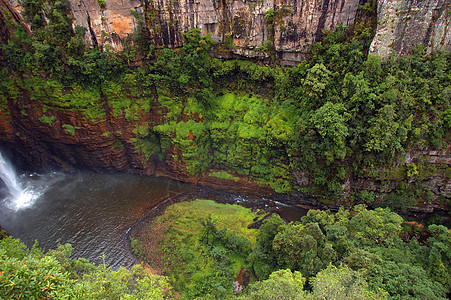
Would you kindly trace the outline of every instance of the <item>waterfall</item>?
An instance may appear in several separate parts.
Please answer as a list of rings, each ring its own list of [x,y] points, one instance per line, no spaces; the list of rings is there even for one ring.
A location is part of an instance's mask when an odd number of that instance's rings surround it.
[[[33,192],[32,187],[30,186],[25,186],[20,182],[14,169],[12,165],[8,161],[4,159],[0,152],[0,178],[5,184],[8,191],[9,195],[6,199],[8,207],[17,210],[31,206],[40,195],[40,193]]]

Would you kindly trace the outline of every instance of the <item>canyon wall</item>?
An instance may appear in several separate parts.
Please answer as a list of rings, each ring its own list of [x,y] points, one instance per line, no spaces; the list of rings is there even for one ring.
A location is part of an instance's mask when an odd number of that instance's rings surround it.
[[[81,169],[85,169],[98,172],[125,172],[169,178],[197,185],[202,185],[234,192],[264,195],[275,195],[274,191],[268,187],[259,185],[256,181],[242,175],[236,175],[234,180],[226,180],[208,175],[216,170],[207,170],[200,174],[192,174],[187,171],[184,164],[173,160],[174,148],[170,148],[164,156],[153,155],[149,157],[142,148],[141,138],[146,139],[150,137],[146,132],[144,136],[138,132],[136,128],[152,125],[156,125],[163,121],[162,108],[157,101],[152,101],[150,110],[138,108],[128,114],[124,112],[117,114],[106,102],[101,107],[93,108],[103,112],[94,119],[86,117],[86,111],[79,111],[71,109],[63,109],[57,106],[47,106],[38,101],[31,100],[28,93],[24,92],[17,103],[9,102],[7,109],[0,106],[0,151],[5,150],[12,155],[16,165],[25,165],[28,170],[43,172],[53,169],[60,169],[70,172]],[[52,121],[44,122],[46,114],[54,117]]]
[[[215,41],[233,42],[234,46],[229,49],[239,56],[264,58],[268,53],[261,49],[270,46],[285,63],[294,63],[305,58],[306,49],[315,41],[320,41],[322,29],[331,29],[340,24],[352,26],[358,21],[366,1],[344,0],[324,0],[316,2],[284,1],[275,2],[211,0],[182,0],[176,1],[158,0],[142,2],[138,0],[69,0],[75,23],[87,28],[86,39],[104,48],[111,47],[118,51],[122,50],[139,26],[139,15],[155,45],[163,47],[178,47],[182,45],[184,32],[198,27],[205,36],[208,32]],[[232,180],[220,179],[203,174],[191,175],[180,162],[172,159],[173,149],[168,150],[165,157],[146,157],[136,141],[141,138],[136,129],[142,127],[151,128],[161,123],[161,108],[155,98],[150,106],[152,110],[138,109],[134,113],[138,116],[131,121],[124,112],[116,115],[108,103],[101,104],[102,116],[93,120],[88,120],[83,112],[44,104],[30,99],[25,90],[18,98],[18,103],[6,102],[9,107],[0,109],[0,139],[6,148],[14,150],[31,166],[38,170],[50,166],[66,169],[85,168],[97,171],[125,171],[148,175],[154,174],[198,184],[204,184],[244,192],[273,193],[269,188],[260,186],[244,176],[237,175],[239,184]],[[386,57],[394,51],[398,54],[405,54],[422,42],[428,51],[450,47],[450,0],[404,1],[387,0],[378,2],[378,21],[376,33],[370,51]],[[349,178],[342,187],[346,195],[366,190],[386,194],[397,190],[399,181],[416,181],[431,191],[431,199],[425,199],[424,207],[435,207],[429,202],[451,197],[451,185],[449,177],[449,167],[451,163],[451,148],[441,152],[431,152],[426,149],[418,149],[406,154],[406,161],[394,170],[373,170],[371,175]],[[8,30],[4,21],[11,17],[20,24],[19,4],[0,0],[0,29]],[[425,167],[424,176],[405,178],[406,164],[420,162]],[[299,186],[309,183],[300,172],[294,176]]]
[[[378,0],[377,18],[378,22],[376,34],[370,48],[370,52],[378,54],[384,57],[388,57],[393,51],[398,55],[404,55],[410,52],[419,44],[423,44],[428,53],[434,50],[451,49],[451,1],[447,0]]]
[[[122,171],[129,170],[136,173],[152,175],[155,166],[151,163],[144,164],[145,159],[132,144],[130,139],[135,136],[132,132],[133,128],[123,114],[115,118],[108,114],[93,121],[86,119],[82,112],[46,107],[38,101],[31,101],[25,92],[19,103],[13,104],[9,103],[7,112],[0,110],[0,139],[4,147],[12,149],[17,156],[24,160],[30,169],[39,171],[48,168],[60,168],[70,172],[73,168],[88,168],[95,171]],[[45,111],[56,118],[50,124],[41,121]],[[145,122],[150,117],[148,113],[141,116],[141,122]],[[67,130],[68,126],[74,130]]]
[[[208,176],[212,173],[224,171],[220,169],[208,169],[201,173],[191,174],[182,161],[173,159],[178,150],[174,144],[162,155],[146,156],[137,140],[143,138],[136,128],[141,126],[150,127],[160,124],[163,120],[164,109],[157,100],[153,99],[149,110],[135,109],[133,119],[124,112],[118,114],[106,103],[100,108],[105,112],[95,119],[86,119],[86,113],[81,111],[61,109],[57,106],[51,107],[30,99],[24,92],[17,104],[9,103],[8,111],[0,109],[0,139],[3,147],[16,154],[28,167],[39,171],[43,171],[54,168],[70,171],[78,169],[86,169],[101,172],[113,172],[122,171],[145,175],[154,175],[234,192],[272,196],[276,194],[270,187],[259,184],[258,180],[243,175],[231,173],[231,179]],[[343,198],[331,206],[347,205],[349,197],[366,193],[374,198],[368,204],[381,203],[386,195],[394,194],[411,186],[427,192],[425,197],[411,195],[412,199],[404,200],[410,206],[401,208],[417,216],[424,216],[436,212],[442,212],[448,209],[442,206],[451,196],[451,145],[447,145],[444,150],[436,151],[416,148],[408,150],[403,161],[389,168],[363,170],[360,175],[348,177],[343,184]],[[312,205],[316,207],[328,207],[310,195],[295,193],[290,196],[293,204]],[[298,186],[305,187],[310,184],[308,176],[293,169],[294,181]],[[56,116],[50,124],[42,121],[45,115]],[[144,140],[150,137],[146,132]],[[409,168],[413,168],[409,174]]]
[[[138,27],[138,16],[143,22],[144,30],[148,31],[152,41],[157,47],[180,47],[183,42],[183,33],[198,27],[203,35],[210,34],[214,41],[228,42],[232,54],[246,58],[264,58],[268,56],[268,48],[285,64],[294,64],[306,58],[306,50],[313,43],[321,40],[323,30],[332,30],[340,24],[351,27],[360,22],[364,11],[371,10],[370,0],[269,0],[263,1],[233,0],[95,0],[69,0],[75,24],[88,28],[85,37],[89,43],[121,51],[131,38]],[[394,50],[396,54],[406,54],[422,42],[429,52],[451,47],[451,27],[450,0],[402,0],[379,0],[377,10],[377,29],[370,51],[385,57],[389,56]],[[0,0],[4,2],[9,1],[20,10],[20,6],[16,0]]]
[[[320,42],[323,30],[332,30],[340,24],[350,27],[358,23],[365,5],[368,10],[370,6],[369,0],[281,0],[253,1],[239,0],[235,1],[225,0],[181,0],[177,1],[161,0],[124,0],[108,0],[102,8],[96,0],[70,0],[75,23],[90,29],[91,39],[95,39],[101,45],[110,44],[115,50],[121,50],[127,37],[136,30],[137,22],[131,11],[137,11],[143,19],[155,45],[170,47],[179,47],[183,42],[182,33],[194,28],[200,28],[203,35],[210,34],[214,41],[224,42],[228,39],[233,42],[232,52],[238,56],[263,58],[268,55],[262,50],[274,49],[277,57],[285,63],[295,63],[305,59],[307,48],[314,42]],[[387,58],[393,51],[398,54],[406,54],[422,42],[430,52],[451,47],[451,17],[449,0],[430,0],[426,1],[412,0],[379,0],[377,11],[377,29],[370,51]]]
[[[180,47],[183,42],[183,33],[194,28],[200,28],[203,35],[210,34],[213,40],[221,42],[231,38],[235,46],[232,51],[236,54],[246,57],[266,57],[261,47],[273,47],[284,61],[298,61],[304,59],[306,49],[314,42],[320,41],[323,29],[332,30],[338,25],[352,26],[355,22],[360,6],[366,0],[322,0],[304,1],[296,0],[270,1],[190,0],[171,1],[167,0],[146,0],[142,3],[138,0],[107,0],[105,4],[100,7],[97,0],[71,0],[70,3],[76,24],[89,28],[93,38],[101,45],[110,44],[115,50],[121,50],[127,37],[133,33],[138,23],[131,11],[137,11],[143,19],[155,45],[170,47]]]

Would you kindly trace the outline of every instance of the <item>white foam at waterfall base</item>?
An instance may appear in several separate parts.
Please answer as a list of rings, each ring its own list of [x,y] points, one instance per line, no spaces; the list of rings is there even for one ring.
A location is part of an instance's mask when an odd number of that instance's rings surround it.
[[[26,188],[26,189],[13,196],[8,197],[6,205],[9,208],[17,211],[18,210],[30,207],[34,204],[41,194],[32,191],[30,186]]]
[[[6,160],[3,157],[0,152],[0,178],[5,184],[9,194],[5,199],[7,207],[16,211],[22,209],[32,206],[42,193],[33,189],[31,182],[27,181],[21,182],[18,177],[12,165]]]

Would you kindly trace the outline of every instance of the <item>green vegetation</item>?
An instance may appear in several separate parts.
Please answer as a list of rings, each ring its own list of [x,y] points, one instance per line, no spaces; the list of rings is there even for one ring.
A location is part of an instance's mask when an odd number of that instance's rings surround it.
[[[346,195],[349,202],[385,203],[396,208],[404,208],[425,197],[423,182],[431,172],[431,164],[417,157],[405,164],[405,154],[417,149],[442,150],[449,144],[451,128],[450,52],[427,55],[420,44],[411,55],[382,62],[380,57],[367,54],[374,24],[375,0],[362,6],[362,21],[353,27],[339,26],[332,32],[324,32],[322,42],[313,44],[310,51],[310,60],[290,68],[277,65],[263,66],[250,61],[214,59],[208,54],[214,44],[209,36],[201,37],[199,28],[184,34],[184,45],[179,49],[155,49],[141,15],[133,13],[139,24],[134,41],[136,49],[127,44],[123,53],[116,53],[107,49],[88,48],[83,38],[86,29],[81,27],[72,28],[67,3],[48,1],[35,2],[26,0],[23,15],[32,25],[32,35],[27,35],[23,28],[12,23],[7,25],[16,31],[1,48],[2,59],[8,64],[10,72],[4,70],[0,86],[0,107],[6,117],[11,103],[25,116],[36,116],[21,99],[23,95],[43,104],[41,121],[51,125],[54,120],[51,111],[68,110],[82,114],[86,120],[95,124],[112,116],[117,119],[125,117],[134,135],[130,140],[144,164],[152,160],[166,160],[181,171],[194,175],[213,169],[223,172],[244,175],[281,193],[297,190],[319,197],[325,204],[342,200],[346,183],[356,178],[369,176],[376,181],[393,180],[391,195],[354,191]],[[278,6],[265,15],[268,30],[280,25],[280,19],[290,10]],[[130,61],[145,58],[141,67],[130,67]],[[427,198],[438,202],[439,196],[430,191]],[[63,125],[68,134],[75,134],[70,127]],[[447,174],[446,168],[439,168],[438,172]],[[271,52],[272,41],[265,51]],[[449,205],[449,199],[444,199],[444,206]]]
[[[55,116],[51,116],[43,115],[43,116],[39,118],[39,122],[40,121],[49,125],[50,126],[52,126],[53,120],[54,122],[56,118]]]
[[[96,266],[83,258],[69,259],[72,249],[70,244],[61,245],[56,249],[43,253],[36,243],[30,250],[18,240],[2,234],[0,241],[0,298],[8,299],[173,299],[173,289],[181,294],[181,299],[231,299],[235,297],[240,299],[445,299],[451,290],[451,232],[443,225],[430,225],[425,229],[404,227],[402,218],[388,208],[369,210],[363,205],[356,206],[352,212],[341,208],[336,214],[329,211],[311,210],[298,222],[285,223],[278,215],[267,216],[236,205],[219,204],[209,200],[197,200],[170,205],[164,213],[147,224],[139,236],[131,237],[131,245],[134,253],[142,258],[157,257],[152,263],[160,261],[165,276],[154,275],[138,264],[130,270],[122,268],[114,272],[103,264]],[[240,289],[233,288],[233,280],[244,282],[244,277],[250,284]],[[249,229],[250,224],[263,221],[260,229]]]
[[[97,0],[97,2],[99,6],[99,7],[104,8],[105,8],[106,2],[105,0]]]
[[[339,300],[352,299],[359,299],[363,300],[376,299],[387,299],[388,294],[384,291],[380,290],[376,292],[370,290],[359,272],[354,271],[345,266],[338,268],[330,264],[327,268],[318,273],[316,277],[312,280],[313,292],[308,292],[303,290],[306,280],[299,271],[292,272],[290,269],[276,271],[271,274],[268,279],[255,283],[248,288],[243,296],[239,297],[239,299],[271,300],[276,299],[310,300],[319,299],[335,299]]]
[[[98,267],[84,259],[69,259],[72,249],[70,244],[61,245],[55,250],[44,253],[36,245],[31,249],[27,249],[23,243],[11,237],[7,237],[0,240],[0,298],[5,299],[164,299],[171,298],[168,281],[163,277],[152,274],[139,265],[134,266],[130,271],[121,267],[117,272],[107,268],[102,264]]]
[[[420,202],[435,202],[448,209],[451,204],[449,197],[442,197],[427,185],[432,177],[451,178],[450,166],[431,162],[421,150],[446,150],[451,140],[451,52],[427,54],[421,44],[407,57],[383,59],[375,55],[366,55],[373,32],[376,0],[361,6],[362,20],[352,28],[338,26],[334,32],[324,32],[322,41],[311,46],[308,60],[290,68],[279,66],[273,55],[276,25],[283,31],[280,19],[290,11],[284,7],[275,7],[264,16],[270,39],[260,47],[274,64],[262,65],[250,61],[214,59],[208,55],[214,44],[209,35],[202,37],[198,28],[184,34],[184,45],[179,49],[155,49],[146,22],[156,22],[151,12],[145,22],[136,11],[137,31],[133,40],[126,40],[121,54],[95,44],[89,48],[84,39],[86,28],[73,25],[68,0],[24,0],[22,15],[31,27],[31,35],[9,18],[4,24],[12,35],[5,34],[0,45],[0,115],[7,121],[20,117],[52,126],[57,123],[65,133],[74,136],[78,128],[57,119],[57,112],[70,112],[94,126],[106,121],[125,121],[130,128],[109,128],[102,137],[114,138],[114,150],[132,144],[144,164],[152,160],[164,160],[179,171],[194,175],[216,170],[208,175],[235,181],[240,179],[230,174],[243,175],[280,193],[298,190],[316,197],[327,204],[343,201],[347,184],[355,179],[372,180],[381,184],[381,189],[346,191],[348,204],[364,203],[402,209]],[[354,206],[353,213],[342,209],[336,213],[312,210],[299,222],[287,224],[275,215],[265,220],[259,229],[248,229],[248,225],[263,217],[240,207],[199,200],[172,206],[152,224],[160,231],[158,247],[150,248],[145,240],[131,239],[132,249],[137,256],[148,257],[159,248],[167,278],[151,275],[140,267],[115,271],[80,260],[69,259],[70,245],[43,254],[36,246],[29,250],[11,237],[0,241],[0,290],[6,298],[158,299],[171,297],[168,281],[186,298],[232,298],[232,281],[242,266],[253,282],[240,296],[246,299],[321,299],[332,295],[337,299],[444,299],[450,291],[450,231],[441,225],[430,225],[418,240],[403,231],[401,217],[387,208],[368,209],[361,205]],[[233,41],[230,34],[222,48],[231,50]],[[16,133],[18,141],[27,136]],[[99,0],[98,5],[103,8],[106,1]],[[139,60],[143,66],[131,65]]]
[[[150,240],[158,239],[153,228],[159,228],[162,232],[159,244],[159,253],[163,262],[163,270],[174,283],[174,288],[182,294],[183,298],[188,299],[209,295],[220,298],[233,293],[232,281],[243,265],[255,242],[256,229],[248,229],[247,227],[255,218],[262,219],[266,214],[258,215],[247,209],[237,205],[229,205],[219,204],[210,200],[197,200],[192,202],[185,202],[174,204],[168,207],[163,215],[157,218],[148,226],[146,234],[150,234]]]
[[[64,124],[63,127],[66,132],[71,135],[74,136],[75,132],[75,128],[72,125],[68,124]]]
[[[133,238],[130,238],[130,244],[133,254],[138,257],[143,257],[144,249],[141,241],[138,240]]]
[[[239,179],[239,177],[236,177],[226,172],[222,172],[223,171],[219,172],[215,172],[209,173],[209,176],[225,179],[236,181],[240,180]]]
[[[252,282],[237,297],[241,299],[322,299],[331,297],[335,299],[445,299],[451,288],[450,273],[451,233],[445,226],[431,225],[425,230],[403,229],[401,217],[387,208],[369,210],[363,205],[357,205],[352,212],[341,208],[336,214],[329,211],[311,210],[298,222],[286,224],[277,214],[267,218],[263,213],[259,216],[247,209],[234,205],[226,205],[204,200],[198,200],[170,205],[165,213],[148,224],[143,234],[133,239],[135,244],[143,237],[158,239],[157,248],[151,248],[159,253],[163,262],[163,271],[171,280],[184,299],[205,298],[223,299],[232,297],[232,283],[238,274],[245,274]],[[264,218],[260,229],[248,229],[249,225]],[[150,254],[146,249],[143,258]]]

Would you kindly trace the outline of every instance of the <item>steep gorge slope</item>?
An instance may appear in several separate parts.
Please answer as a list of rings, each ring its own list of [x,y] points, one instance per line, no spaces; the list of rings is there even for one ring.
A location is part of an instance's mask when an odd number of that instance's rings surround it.
[[[332,30],[338,25],[353,26],[356,22],[356,18],[359,13],[359,5],[365,2],[355,0],[291,1],[247,1],[207,0],[193,1],[189,0],[171,1],[161,0],[140,2],[135,0],[122,2],[114,0],[107,1],[102,8],[95,0],[71,1],[71,8],[77,23],[87,28],[91,27],[97,41],[101,44],[109,44],[120,51],[127,36],[133,34],[137,24],[135,17],[129,11],[136,10],[144,20],[153,42],[156,46],[179,47],[183,44],[183,33],[194,28],[200,28],[203,35],[210,33],[214,41],[224,41],[231,38],[235,46],[234,53],[246,57],[265,57],[265,53],[257,50],[264,45],[273,47],[284,61],[299,61],[305,58],[305,52],[309,45],[320,40],[323,29]]]
[[[276,58],[280,59],[286,64],[294,64],[305,59],[308,47],[313,43],[321,40],[323,30],[333,30],[338,24],[350,27],[362,25],[364,15],[376,7],[374,0],[286,0],[280,1],[180,0],[176,1],[162,0],[69,0],[70,8],[75,24],[87,28],[85,38],[89,43],[105,47],[109,46],[116,50],[121,51],[129,44],[134,33],[139,29],[137,16],[144,21],[144,30],[148,31],[152,43],[158,47],[180,47],[183,43],[183,33],[198,27],[203,35],[210,34],[214,41],[227,42],[231,45],[230,49],[233,54],[242,57],[263,59],[268,56],[267,50],[275,50]],[[387,57],[393,52],[403,55],[410,52],[418,43],[423,43],[430,52],[451,47],[451,17],[449,0],[430,0],[426,1],[406,0],[401,1],[379,0],[377,4],[377,26],[370,52]],[[1,0],[5,3],[9,1],[20,9],[20,5],[14,0]],[[374,32],[364,32],[371,38]]]
[[[149,175],[153,174],[244,192],[266,193],[299,191],[305,195],[316,196],[326,203],[384,202],[394,206],[432,212],[436,208],[447,209],[451,195],[449,134],[450,120],[449,55],[424,58],[419,47],[416,56],[383,66],[377,56],[366,57],[369,40],[362,44],[343,27],[314,47],[312,62],[293,68],[270,67],[241,60],[212,60],[208,54],[212,41],[201,39],[195,30],[184,36],[188,42],[176,51],[149,52],[140,69],[133,65],[131,33],[142,34],[157,46],[180,47],[184,29],[203,26],[196,16],[205,6],[179,17],[177,13],[183,10],[173,2],[178,10],[168,4],[134,3],[133,8],[144,13],[127,15],[128,6],[98,1],[90,4],[79,2],[76,11],[72,2],[67,14],[75,16],[75,23],[88,28],[83,37],[104,52],[84,48],[81,36],[64,37],[65,30],[55,31],[60,26],[69,32],[70,22],[41,21],[40,36],[33,41],[11,36],[14,22],[24,25],[7,0],[2,0],[3,44],[10,36],[13,43],[3,48],[6,60],[1,60],[0,113],[0,139],[3,145],[15,151],[34,169],[42,170],[51,167],[67,169],[86,168],[98,171],[124,171]],[[329,3],[312,10],[283,6],[264,6],[259,2],[244,3],[232,2],[244,12],[238,19],[224,3],[213,10],[221,13],[208,29],[214,39],[221,40],[220,29],[229,28],[223,36],[227,50],[249,57],[277,55],[286,64],[303,58],[309,42],[320,40],[322,28],[331,28],[345,20],[364,40],[370,36],[371,26],[364,26],[372,5],[354,3],[353,18],[329,10],[350,11],[351,2]],[[411,11],[428,26],[429,38],[426,51],[449,45],[446,28],[449,16],[449,2],[439,2],[434,14],[440,18],[421,18],[422,10]],[[404,54],[418,44],[408,44],[413,32],[396,25],[397,31],[405,33],[400,36],[394,33],[382,54],[387,58],[390,47]],[[373,50],[384,44],[384,40],[376,34]],[[309,24],[301,44],[297,32]],[[443,28],[445,33],[438,47],[434,41]],[[290,40],[282,37],[296,25]],[[249,38],[249,32],[263,30],[255,34],[256,40]],[[193,3],[180,6],[189,12]],[[176,30],[181,23],[188,24],[180,31]],[[46,11],[51,18],[58,14]],[[379,3],[379,14],[385,9]],[[122,54],[111,50],[127,50]],[[215,15],[206,12],[203,17]]]

